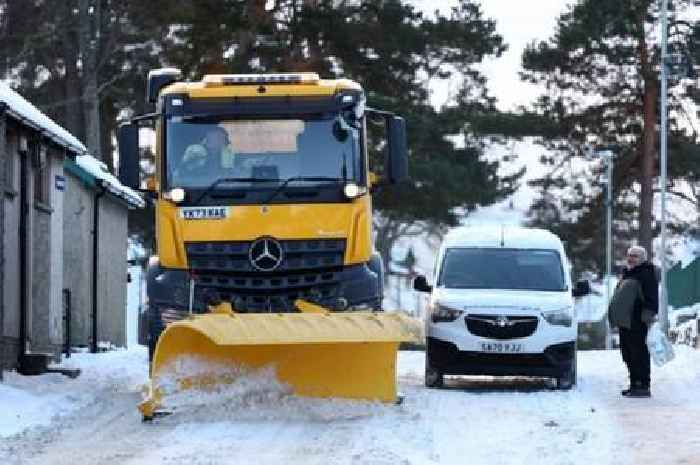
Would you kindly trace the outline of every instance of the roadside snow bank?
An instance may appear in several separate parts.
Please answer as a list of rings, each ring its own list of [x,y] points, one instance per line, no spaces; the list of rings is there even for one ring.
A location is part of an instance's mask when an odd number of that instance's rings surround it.
[[[116,392],[121,391],[140,391],[148,376],[146,349],[143,346],[128,350],[119,350],[97,354],[83,353],[72,354],[71,359],[64,359],[61,366],[67,368],[79,368],[82,374],[74,380],[59,374],[51,373],[39,376],[23,376],[13,372],[6,372],[4,381],[0,386],[0,437],[6,437],[20,433],[26,429],[50,424],[53,419],[69,414],[77,409],[96,401],[104,391]]]
[[[49,394],[45,393],[33,394],[24,389],[0,383],[0,437],[6,437],[19,433],[27,428],[39,425],[48,425],[55,416],[71,410],[71,401],[60,394]]]

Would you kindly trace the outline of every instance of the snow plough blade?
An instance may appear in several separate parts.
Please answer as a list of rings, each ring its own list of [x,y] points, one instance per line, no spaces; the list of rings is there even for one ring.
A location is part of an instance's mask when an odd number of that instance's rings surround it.
[[[153,358],[148,398],[138,406],[145,419],[151,419],[161,407],[167,407],[167,398],[170,394],[191,389],[213,390],[222,384],[232,384],[242,373],[269,367],[273,369],[278,381],[288,386],[293,394],[312,397],[333,397],[395,402],[397,398],[396,387],[396,360],[399,343],[417,341],[419,331],[417,321],[397,313],[355,312],[333,313],[303,301],[297,301],[296,305],[300,313],[239,314],[234,312],[228,304],[223,304],[206,314],[192,316],[180,321],[169,324],[159,338]],[[194,363],[183,369],[183,359]]]

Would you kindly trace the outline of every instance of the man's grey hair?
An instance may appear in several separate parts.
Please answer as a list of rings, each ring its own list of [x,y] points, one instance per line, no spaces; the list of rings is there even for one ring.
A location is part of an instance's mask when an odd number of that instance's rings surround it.
[[[641,246],[636,245],[630,247],[627,252],[628,255],[632,254],[636,255],[640,257],[640,261],[643,262],[647,260],[647,252],[645,248]]]

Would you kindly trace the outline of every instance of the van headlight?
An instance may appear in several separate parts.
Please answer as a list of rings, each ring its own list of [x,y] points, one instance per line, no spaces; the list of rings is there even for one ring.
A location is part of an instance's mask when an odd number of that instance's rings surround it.
[[[431,314],[431,320],[433,323],[444,322],[450,322],[454,321],[461,316],[465,312],[462,310],[454,309],[441,304],[435,304],[432,309]]]
[[[543,317],[548,323],[552,325],[570,327],[573,322],[573,307],[565,307],[560,309],[551,311],[542,312]]]

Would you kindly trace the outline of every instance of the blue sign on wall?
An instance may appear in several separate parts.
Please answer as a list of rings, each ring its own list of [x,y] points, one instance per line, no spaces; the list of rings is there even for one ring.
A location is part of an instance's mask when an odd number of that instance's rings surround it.
[[[60,175],[56,175],[55,178],[55,186],[56,190],[63,191],[65,190],[66,180],[65,182],[65,177]]]

